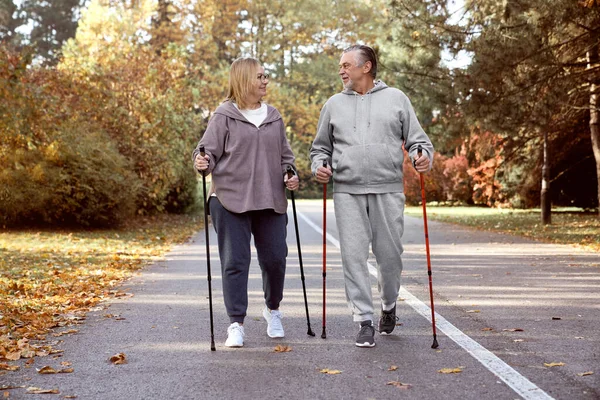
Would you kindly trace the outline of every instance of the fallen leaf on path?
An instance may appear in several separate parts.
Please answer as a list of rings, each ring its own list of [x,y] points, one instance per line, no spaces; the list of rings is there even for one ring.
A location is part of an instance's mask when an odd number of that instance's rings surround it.
[[[27,393],[32,394],[58,394],[60,393],[58,389],[42,389],[35,387],[30,387],[28,388],[27,389]]]
[[[593,371],[589,371],[587,372],[579,373],[576,375],[581,376],[583,376],[581,377],[586,376],[593,375],[594,373]]]
[[[456,367],[458,368],[444,368],[437,371],[443,374],[447,374],[460,373],[462,372],[462,368],[460,367]]]
[[[110,357],[109,361],[116,365],[125,364],[127,363],[126,355],[123,353],[119,353],[115,355],[111,357]]]
[[[58,370],[58,373],[73,373],[74,371],[74,369],[72,368],[66,368]]]
[[[17,352],[13,352],[5,354],[4,357],[7,360],[12,361],[16,361],[20,359],[21,357],[21,351],[15,351]]]
[[[341,374],[341,371],[338,370],[322,369],[318,372],[325,374],[329,374],[332,375]]]
[[[400,389],[407,389],[411,388],[412,385],[399,382],[400,381],[391,381],[386,384],[387,385],[389,385],[394,386]]]
[[[274,352],[290,352],[292,351],[292,347],[284,345],[278,345],[274,348]]]
[[[73,363],[66,361],[64,361],[60,363],[63,366],[71,366],[72,364]]]
[[[55,337],[58,337],[69,334],[77,333],[80,331],[76,329],[71,329],[69,330],[64,331],[60,332],[51,334]]]
[[[37,370],[39,374],[56,374],[57,372],[56,370],[49,366],[45,366]]]
[[[552,317],[552,320],[560,320],[563,318],[559,317]]]
[[[482,331],[493,331],[493,328],[485,327],[487,328],[482,328]]]
[[[388,370],[389,371],[394,371],[398,370],[398,366],[394,365],[393,365],[389,367]]]
[[[75,399],[78,397],[75,395],[72,395],[68,396],[64,396],[65,399]]]
[[[525,331],[521,328],[511,328],[509,329],[503,329],[503,331],[508,332],[520,332]]]
[[[522,342],[525,340],[523,339],[514,339],[513,342]]]
[[[10,397],[10,392],[7,391],[3,393],[3,397],[7,399],[8,398]]]
[[[15,371],[19,370],[20,368],[19,366],[15,365],[11,365],[4,363],[0,363],[0,370]]]
[[[478,313],[481,311],[479,310],[469,310],[465,312],[469,313]]]
[[[553,362],[551,363],[544,363],[545,368],[546,367],[550,367],[563,366],[566,364],[562,362]]]

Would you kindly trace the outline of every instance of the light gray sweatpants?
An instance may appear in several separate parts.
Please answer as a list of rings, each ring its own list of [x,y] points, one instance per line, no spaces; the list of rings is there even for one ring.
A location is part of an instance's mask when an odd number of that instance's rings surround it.
[[[398,297],[402,267],[401,257],[403,250],[401,242],[404,228],[404,215],[405,195],[401,193],[364,194],[333,193],[336,220],[339,234],[347,300],[355,321],[373,320],[374,310],[371,289],[371,281],[367,265],[370,243],[377,262],[378,288],[382,304],[388,308],[394,305]]]

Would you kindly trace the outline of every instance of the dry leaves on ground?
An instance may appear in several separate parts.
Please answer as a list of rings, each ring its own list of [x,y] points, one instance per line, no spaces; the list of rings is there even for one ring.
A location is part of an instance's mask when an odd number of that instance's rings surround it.
[[[16,365],[10,365],[6,363],[0,363],[0,370],[12,371],[16,371],[20,369],[20,367]]]
[[[443,368],[438,371],[439,373],[446,374],[462,373],[464,367],[458,367],[456,368]]]
[[[582,377],[585,376],[593,375],[595,373],[592,371],[586,371],[588,372],[578,373],[577,375]]]
[[[508,329],[503,329],[503,331],[508,332],[520,332],[525,331],[521,328],[510,328]]]
[[[339,370],[329,369],[322,369],[318,372],[325,374],[334,375],[340,374],[343,372]]]
[[[127,362],[126,355],[123,353],[119,353],[115,355],[114,355],[111,357],[109,359],[110,362],[116,365],[126,364]]]
[[[278,345],[274,348],[274,352],[290,352],[292,351],[292,347],[285,345]]]
[[[394,365],[393,365],[389,367],[388,370],[389,371],[394,371],[398,370],[398,366]]]
[[[27,393],[30,394],[60,394],[59,390],[57,389],[43,389],[35,387],[30,387],[28,388],[27,389]]]
[[[66,373],[70,373],[74,372],[74,368],[65,368],[57,370],[49,366],[45,366],[37,370],[39,374],[49,374]]]
[[[413,386],[412,385],[403,383],[398,381],[391,381],[387,383],[386,384],[386,385],[390,385],[396,387],[400,389],[409,389]]]
[[[43,231],[17,230],[0,232],[0,308],[2,315],[0,322],[0,361],[16,361],[20,359],[53,354],[51,346],[31,345],[27,341],[45,341],[53,328],[73,326],[83,322],[87,312],[101,301],[111,297],[126,297],[131,295],[113,289],[145,264],[161,258],[174,243],[182,243],[201,226],[200,220],[190,216],[167,215],[158,217],[140,219],[121,229],[66,231]],[[62,332],[56,332],[53,336],[57,337],[76,332],[75,328]]]
[[[544,363],[544,366],[547,367],[552,367],[563,366],[566,364],[562,362],[552,362],[550,363]]]

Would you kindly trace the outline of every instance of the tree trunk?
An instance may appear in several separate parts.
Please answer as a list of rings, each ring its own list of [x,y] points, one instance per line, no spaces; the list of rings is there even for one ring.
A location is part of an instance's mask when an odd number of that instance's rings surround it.
[[[591,73],[592,79],[590,83],[590,131],[593,151],[596,163],[597,186],[598,206],[598,215],[600,219],[600,114],[599,109],[600,105],[599,98],[600,86],[594,79]],[[594,68],[599,62],[599,46],[597,41],[587,54],[588,62],[588,69]]]
[[[550,181],[548,147],[548,134],[545,128],[543,136],[543,156],[542,177],[541,200],[541,212],[542,224],[546,225],[551,223],[551,211],[550,188]]]

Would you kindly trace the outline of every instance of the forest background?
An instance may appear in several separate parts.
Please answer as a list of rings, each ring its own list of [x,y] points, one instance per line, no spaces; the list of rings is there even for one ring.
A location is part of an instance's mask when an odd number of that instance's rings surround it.
[[[296,155],[301,184],[297,197],[318,197],[322,189],[311,180],[308,156],[321,108],[326,99],[343,88],[336,71],[342,49],[358,42],[376,47],[380,60],[379,79],[406,92],[437,151],[433,171],[426,175],[427,200],[444,203],[518,208],[568,206],[598,211],[600,192],[600,148],[598,89],[600,82],[600,0],[425,0],[421,1],[387,0],[286,1],[282,0],[0,0],[0,227],[23,226],[30,224],[108,226],[120,223],[136,215],[190,212],[199,208],[198,178],[192,167],[191,152],[201,136],[213,111],[226,95],[229,64],[240,55],[258,57],[272,76],[267,101],[282,111],[289,140]],[[418,175],[406,164],[406,199],[414,204],[420,201]]]

